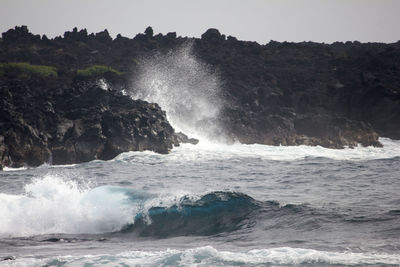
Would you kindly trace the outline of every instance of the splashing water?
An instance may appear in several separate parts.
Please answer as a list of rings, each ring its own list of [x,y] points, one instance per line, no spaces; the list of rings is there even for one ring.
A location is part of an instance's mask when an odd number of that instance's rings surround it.
[[[114,187],[98,187],[94,189],[82,188],[74,181],[51,175],[47,175],[42,178],[35,179],[29,184],[25,184],[25,194],[19,195],[12,195],[4,193],[0,193],[0,212],[3,220],[0,220],[0,237],[9,236],[24,236],[53,233],[99,233],[117,231],[126,224],[133,222],[132,214],[135,213],[135,206],[126,204],[127,196],[125,191],[119,191]]]
[[[169,194],[153,194],[132,188],[107,185],[91,188],[82,188],[76,181],[49,174],[42,177],[33,179],[31,183],[25,185],[25,193],[18,195],[0,193],[0,211],[3,218],[0,222],[0,237],[17,237],[47,234],[77,234],[84,233],[95,234],[116,232],[122,230],[126,233],[131,232],[145,236],[155,235],[160,237],[186,235],[209,235],[221,232],[234,230],[239,227],[239,223],[254,210],[258,208],[258,204],[250,197],[241,193],[218,191],[202,195],[188,194],[181,195],[179,191]]]
[[[193,53],[193,42],[187,42],[181,46],[165,54],[158,54],[144,59],[139,70],[139,74],[134,81],[134,89],[131,94],[134,99],[142,99],[151,102],[158,103],[165,112],[166,110],[167,118],[171,124],[177,131],[181,131],[191,136],[202,139],[214,139],[221,135],[221,128],[217,122],[219,113],[223,104],[220,94],[221,85],[217,73],[211,71],[209,67],[198,59]]]

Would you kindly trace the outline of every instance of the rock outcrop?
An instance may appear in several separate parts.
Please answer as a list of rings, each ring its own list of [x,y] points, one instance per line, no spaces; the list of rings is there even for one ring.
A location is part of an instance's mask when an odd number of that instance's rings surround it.
[[[272,41],[264,46],[253,42],[238,41],[235,37],[221,35],[216,29],[209,29],[195,44],[195,50],[200,58],[221,74],[224,84],[224,95],[229,100],[221,118],[229,135],[245,143],[259,143],[275,145],[319,145],[332,148],[352,147],[357,144],[379,146],[378,136],[400,139],[400,63],[400,42],[390,44],[374,43],[362,44],[358,42],[336,43],[330,45],[308,42],[298,43],[276,42]]]
[[[57,164],[64,164],[84,162],[96,159],[108,160],[123,152],[134,150],[135,151],[150,150],[160,153],[168,153],[174,144],[179,145],[178,137],[166,119],[165,114],[157,104],[144,102],[140,100],[134,101],[129,97],[115,91],[104,90],[95,82],[79,81],[70,85],[58,88],[50,86],[45,81],[38,79],[23,80],[10,78],[6,82],[0,81],[1,116],[0,129],[0,165],[18,167],[27,164],[31,166],[36,166],[46,162]]]
[[[0,125],[0,160],[3,165],[19,166],[23,164],[36,165],[49,160],[56,164],[79,162],[96,158],[108,159],[123,151],[148,149],[165,153],[175,144],[183,140],[197,142],[175,134],[157,105],[129,99],[117,91],[130,86],[130,79],[135,76],[143,59],[149,54],[165,53],[189,41],[193,44],[193,53],[213,71],[218,73],[223,83],[222,92],[225,104],[216,123],[224,126],[226,136],[244,143],[258,143],[276,145],[320,145],[332,148],[352,147],[358,144],[379,146],[378,136],[400,139],[400,42],[391,44],[350,42],[333,44],[272,42],[263,45],[253,42],[239,41],[235,37],[222,35],[216,28],[205,32],[200,39],[178,37],[173,33],[155,35],[151,27],[131,39],[119,35],[113,40],[107,30],[95,34],[75,28],[61,37],[50,39],[45,36],[31,34],[26,26],[21,26],[3,33],[0,39],[0,65],[15,62],[25,62],[36,65],[48,65],[42,69],[33,70],[36,74],[15,72],[0,67],[1,120]],[[96,82],[103,78],[110,84],[113,91],[103,90]]]
[[[309,145],[314,146],[318,145],[329,148],[335,148],[354,147],[360,144],[364,146],[382,146],[378,140],[378,135],[368,123],[325,114],[297,114],[290,109],[283,109],[278,113],[256,113],[250,110],[242,111],[238,108],[225,111],[230,115],[224,117],[225,130],[231,138],[245,144],[250,144],[257,143],[261,144],[290,146],[295,145]]]

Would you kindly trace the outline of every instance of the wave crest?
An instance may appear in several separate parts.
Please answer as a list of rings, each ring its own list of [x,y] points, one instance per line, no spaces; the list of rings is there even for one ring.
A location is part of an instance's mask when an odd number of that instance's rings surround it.
[[[157,236],[161,237],[181,235],[213,235],[221,232],[232,231],[244,226],[248,225],[251,220],[251,214],[257,210],[259,206],[255,200],[245,194],[232,192],[213,192],[203,196],[199,199],[194,201],[187,196],[181,198],[178,204],[168,207],[152,207],[144,213],[139,213],[136,215],[135,222],[125,227],[124,231],[134,232],[144,236]]]
[[[0,212],[3,218],[0,222],[0,236],[25,236],[51,234],[97,234],[124,231],[146,236],[151,235],[163,237],[164,236],[192,234],[197,235],[208,235],[236,229],[246,220],[248,215],[258,208],[257,202],[245,194],[229,192],[213,192],[200,197],[187,195],[180,198],[173,195],[168,196],[152,194],[130,188],[111,186],[102,186],[91,189],[85,187],[81,188],[75,181],[65,180],[59,177],[48,175],[41,179],[37,179],[25,186],[25,194],[20,195],[0,194]]]

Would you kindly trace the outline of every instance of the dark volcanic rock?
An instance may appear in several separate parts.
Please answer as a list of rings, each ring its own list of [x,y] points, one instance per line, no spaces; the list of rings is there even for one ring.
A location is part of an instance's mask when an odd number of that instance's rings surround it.
[[[249,111],[239,111],[229,110],[230,115],[225,117],[224,124],[232,139],[236,139],[242,143],[248,144],[252,144],[256,143],[272,145],[310,145],[314,146],[318,145],[330,148],[335,148],[354,147],[360,144],[367,146],[382,146],[379,142],[377,133],[373,130],[369,124],[360,121],[356,121],[337,116],[313,114],[297,114],[288,110],[284,110],[280,113],[271,114],[269,113],[256,113]]]
[[[378,135],[400,140],[400,42],[391,44],[354,42],[323,44],[309,42],[293,43],[272,41],[266,45],[238,40],[231,36],[227,38],[216,29],[208,29],[200,39],[176,37],[176,33],[154,35],[151,27],[131,39],[119,35],[113,40],[106,30],[96,34],[88,34],[86,30],[75,29],[51,40],[30,33],[24,25],[3,33],[0,42],[0,62],[26,62],[57,67],[58,79],[31,80],[21,77],[13,78],[1,73],[1,86],[0,157],[2,162],[16,166],[26,162],[35,166],[52,157],[54,163],[86,161],[95,158],[109,158],[123,151],[149,149],[161,152],[167,152],[172,143],[187,140],[181,136],[173,135],[162,118],[158,107],[140,102],[133,102],[115,92],[100,91],[99,86],[75,83],[77,70],[96,65],[109,66],[119,71],[122,75],[104,75],[95,79],[106,78],[114,89],[128,87],[131,77],[137,75],[142,59],[151,54],[168,52],[188,41],[192,42],[194,54],[210,68],[210,72],[217,71],[223,83],[222,92],[225,105],[216,123],[223,125],[227,136],[245,143],[258,143],[276,145],[321,145],[326,147],[339,148],[358,144],[379,146]],[[159,120],[143,114],[154,114]]]
[[[292,145],[300,144],[321,145],[326,147],[339,148],[346,146],[353,146],[357,143],[379,146],[378,135],[395,139],[400,138],[400,52],[400,43],[386,44],[337,43],[330,45],[314,43],[280,43],[271,41],[268,45],[260,45],[254,42],[238,41],[234,38],[228,38],[225,42],[216,30],[211,29],[205,33],[201,40],[196,40],[195,47],[198,57],[220,72],[224,83],[223,92],[229,104],[223,112],[222,123],[233,138],[245,143],[254,143]]]
[[[128,97],[116,92],[103,90],[95,83],[79,82],[66,88],[47,88],[32,81],[8,80],[7,83],[0,82],[1,109],[0,148],[0,155],[1,165],[6,166],[18,167],[24,164],[36,166],[46,162],[57,164],[79,163],[96,159],[110,159],[122,152],[133,150],[151,150],[161,153],[168,153],[173,144],[178,144],[174,131],[167,121],[164,113],[157,104],[151,104],[140,100],[134,101]]]
[[[180,143],[187,143],[194,144],[194,145],[198,144],[199,140],[194,138],[189,138],[188,136],[181,132],[177,132],[179,133],[176,133],[177,141]]]

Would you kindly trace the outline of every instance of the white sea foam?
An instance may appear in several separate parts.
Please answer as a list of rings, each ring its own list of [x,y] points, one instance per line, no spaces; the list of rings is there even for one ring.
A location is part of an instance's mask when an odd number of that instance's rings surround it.
[[[121,230],[125,225],[134,223],[136,214],[141,213],[148,223],[152,221],[147,216],[148,210],[153,207],[168,207],[179,204],[180,199],[188,193],[181,191],[160,193],[156,195],[128,188],[113,186],[101,186],[90,189],[87,185],[80,185],[75,181],[52,175],[46,175],[41,178],[35,179],[30,183],[25,185],[25,193],[20,195],[0,193],[0,237],[16,237],[58,233],[67,234],[78,234],[85,233],[92,234],[113,232]],[[191,195],[193,201],[201,196]]]
[[[7,172],[18,171],[25,170],[28,168],[24,167],[14,168],[9,167],[5,167],[4,166],[3,171]]]
[[[340,252],[331,252],[308,249],[286,247],[263,249],[256,249],[245,252],[220,251],[210,246],[207,246],[184,250],[169,249],[161,251],[130,251],[112,255],[105,254],[101,255],[67,256],[63,256],[48,260],[28,258],[23,258],[7,263],[7,266],[35,266],[53,262],[64,263],[64,266],[81,266],[85,265],[104,266],[120,266],[124,265],[135,266],[239,266],[263,266],[267,265],[280,266],[290,266],[302,264],[308,266],[348,265],[352,266],[357,265],[392,265],[397,266],[400,262],[400,255],[390,254],[364,253]]]
[[[105,79],[100,79],[98,80],[97,81],[97,85],[102,89],[106,91],[108,91],[110,87],[110,86]]]
[[[133,217],[135,205],[131,205],[125,202],[127,196],[124,191],[120,191],[116,190],[112,187],[99,187],[91,189],[80,186],[75,182],[66,180],[55,176],[47,175],[42,178],[36,179],[31,183],[25,186],[25,194],[21,195],[15,195],[0,193],[0,236],[26,236],[42,234],[59,233],[100,233],[116,231],[121,229],[124,225],[133,221]]]
[[[42,168],[46,169],[53,168],[68,168],[76,166],[78,164],[72,164],[56,165],[52,165],[48,163],[43,163],[43,164],[35,168]],[[19,167],[15,168],[9,167],[5,167],[4,166],[3,171],[6,172],[22,171],[33,168],[35,167],[29,167],[25,166],[23,167]]]
[[[179,161],[179,160],[192,161],[213,160],[247,158],[257,158],[263,160],[294,161],[309,158],[326,158],[336,160],[359,161],[400,157],[400,141],[386,138],[380,138],[379,141],[384,145],[382,148],[374,147],[365,147],[359,146],[354,148],[336,149],[331,149],[318,146],[272,146],[256,144],[250,145],[246,145],[238,143],[231,145],[208,142],[202,139],[198,145],[183,144],[179,147],[175,147],[170,154],[160,156],[152,152],[127,152],[119,155],[113,160],[130,160],[133,156],[138,155],[148,162],[160,160],[161,157],[166,160]]]

